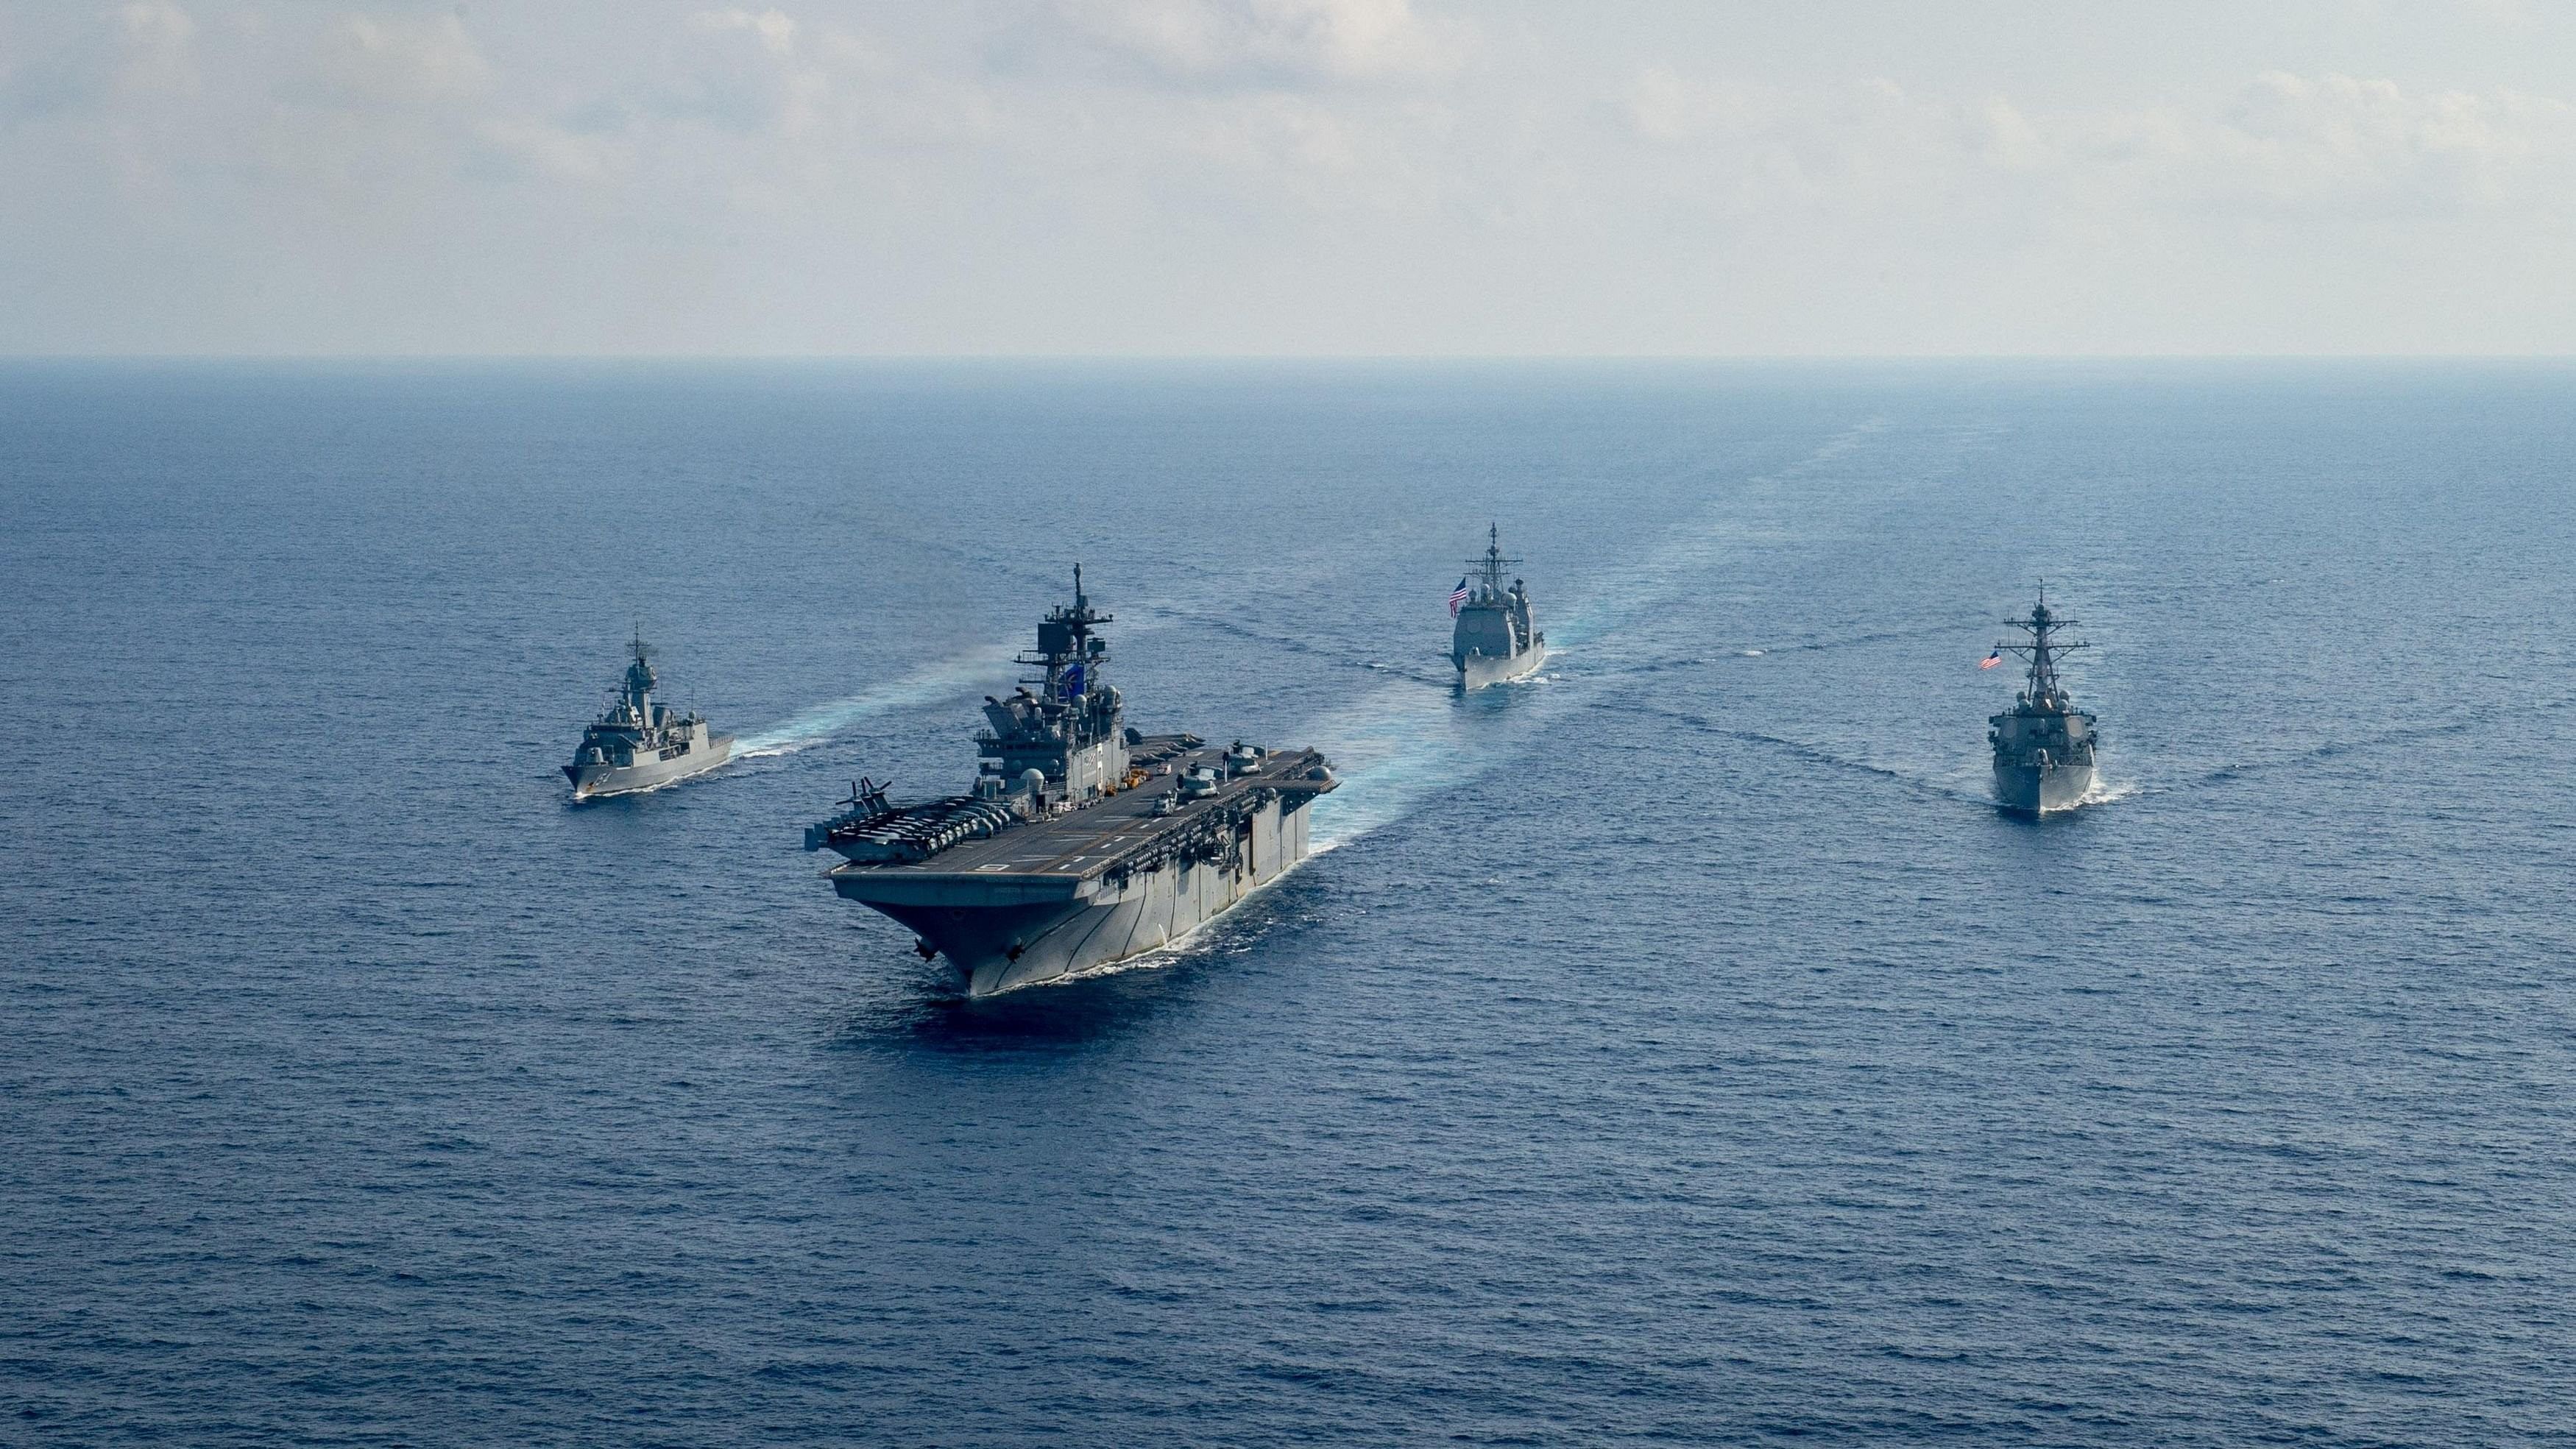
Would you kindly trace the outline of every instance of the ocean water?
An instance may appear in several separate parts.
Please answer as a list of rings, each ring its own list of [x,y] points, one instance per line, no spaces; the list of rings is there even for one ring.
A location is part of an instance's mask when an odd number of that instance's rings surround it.
[[[1583,1443],[2568,1444],[2576,1417],[2576,368],[2534,365],[1338,366],[12,365],[0,369],[0,697],[17,732],[0,814],[0,1441],[16,1444]],[[1329,849],[1177,951],[1115,975],[973,1003],[893,925],[832,897],[798,839],[862,771],[925,795],[967,778],[973,714],[1077,559],[1103,608],[1135,724],[1325,748],[1347,776],[1316,822]],[[2013,681],[1973,666],[2041,580],[2096,644],[2068,673],[2105,732],[2101,799],[2038,825],[1986,804],[1984,722]],[[666,695],[743,734],[753,757],[676,789],[574,809],[557,774],[638,624],[662,650]],[[1541,679],[1459,700],[1446,690],[1444,597],[1492,519],[1524,566],[1555,652]]]

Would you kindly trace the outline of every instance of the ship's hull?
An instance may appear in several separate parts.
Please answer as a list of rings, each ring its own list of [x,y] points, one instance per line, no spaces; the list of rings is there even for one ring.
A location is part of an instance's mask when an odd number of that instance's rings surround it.
[[[2094,779],[2094,766],[2089,763],[2075,764],[2021,765],[1997,762],[1994,767],[1994,788],[1998,806],[2008,811],[2036,815],[2074,808],[2090,790]]]
[[[1453,659],[1459,675],[1458,684],[1461,689],[1470,691],[1528,676],[1540,666],[1545,652],[1543,647],[1534,647],[1509,656],[1495,656],[1473,653]]]
[[[1092,971],[1175,943],[1304,859],[1308,852],[1308,813],[1301,799],[1287,809],[1276,799],[1251,814],[1243,850],[1218,860],[1172,860],[1129,873],[1083,878],[869,871],[833,873],[835,889],[905,925],[963,975],[969,996],[983,997]]]
[[[583,800],[653,789],[716,768],[728,760],[735,740],[730,736],[713,736],[704,747],[696,747],[670,760],[656,759],[622,767],[604,763],[568,765],[561,767],[573,785],[574,798]]]

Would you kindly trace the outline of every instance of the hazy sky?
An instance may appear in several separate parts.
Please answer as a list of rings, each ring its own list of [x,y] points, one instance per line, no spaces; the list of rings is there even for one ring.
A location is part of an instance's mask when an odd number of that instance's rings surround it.
[[[0,353],[1751,354],[2565,353],[2576,350],[2576,4],[2566,0],[2183,0],[1875,3],[1369,0],[789,0],[775,7],[604,0],[342,5],[312,0],[0,0]]]

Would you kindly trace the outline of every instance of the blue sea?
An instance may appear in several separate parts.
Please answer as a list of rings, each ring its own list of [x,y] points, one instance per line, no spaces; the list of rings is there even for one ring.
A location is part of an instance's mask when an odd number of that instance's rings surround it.
[[[0,1442],[31,1445],[1556,1444],[2576,1444],[2576,366],[2532,364],[13,364],[0,368],[0,695],[14,734],[0,824]],[[970,730],[1079,560],[1137,726],[1325,749],[1346,783],[1317,807],[1318,855],[1176,951],[1100,978],[975,1002],[898,927],[832,895],[799,837],[864,773],[927,796],[970,778]],[[1985,727],[2016,681],[1974,667],[2041,585],[2093,644],[2067,671],[2106,739],[2095,803],[2039,824],[1988,803]],[[641,626],[671,699],[742,735],[746,758],[678,788],[575,808],[558,772]],[[1459,698],[1448,689],[1445,597],[1496,522],[1554,651],[1540,678]]]

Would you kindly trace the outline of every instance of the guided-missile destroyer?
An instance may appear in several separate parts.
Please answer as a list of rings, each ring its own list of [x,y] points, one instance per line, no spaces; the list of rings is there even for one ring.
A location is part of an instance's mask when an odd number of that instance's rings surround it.
[[[1999,805],[2006,810],[2035,815],[2077,806],[2094,781],[2097,738],[2094,715],[2076,709],[2056,671],[2057,655],[2091,646],[2084,642],[2060,642],[2054,635],[2075,622],[2057,617],[2045,604],[2044,588],[2029,618],[2003,621],[2028,633],[2028,642],[1999,642],[1990,660],[2012,652],[2029,659],[2026,684],[2011,711],[1990,717],[1995,793]]]
[[[684,716],[652,700],[652,691],[658,682],[640,634],[630,646],[633,654],[620,689],[602,716],[588,727],[572,762],[563,766],[577,800],[650,789],[724,764],[734,743],[733,736],[713,734],[707,722],[693,712]]]
[[[1483,558],[1468,561],[1472,572],[1453,597],[1455,620],[1452,655],[1460,689],[1471,690],[1525,676],[1539,667],[1545,654],[1544,636],[1534,630],[1530,602],[1523,581],[1515,577],[1506,591],[1502,581],[1503,566],[1522,562],[1499,553],[1498,527],[1489,525],[1489,546]]]
[[[945,955],[964,976],[969,994],[981,997],[1082,972],[1172,944],[1308,854],[1308,804],[1338,783],[1315,750],[1272,750],[1241,743],[1217,748],[1190,734],[1144,735],[1123,725],[1123,696],[1105,680],[1108,646],[1094,631],[1112,617],[1093,610],[1076,567],[1072,605],[1052,609],[1038,628],[1037,649],[1016,661],[1034,671],[1007,700],[987,696],[983,711],[990,727],[976,735],[980,764],[971,793],[912,805],[891,805],[884,785],[861,780],[838,815],[806,829],[805,846],[845,857],[825,874],[839,895],[865,904],[911,929],[924,959]]]

